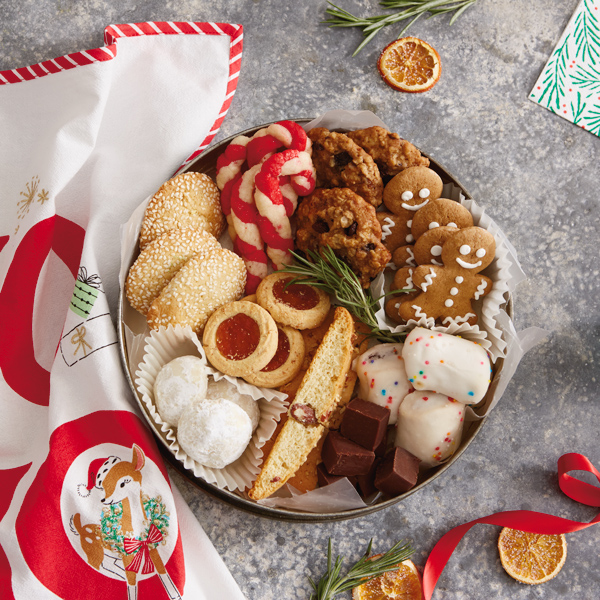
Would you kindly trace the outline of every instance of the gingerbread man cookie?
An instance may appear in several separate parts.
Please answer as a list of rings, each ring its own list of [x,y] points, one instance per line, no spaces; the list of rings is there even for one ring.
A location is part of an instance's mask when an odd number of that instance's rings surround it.
[[[492,234],[480,227],[469,227],[458,231],[449,237],[443,245],[441,255],[443,266],[431,265],[420,265],[414,270],[412,278],[414,285],[422,291],[416,298],[403,302],[399,308],[399,316],[406,321],[413,319],[417,321],[424,316],[444,325],[466,322],[473,325],[479,320],[472,307],[472,302],[488,294],[492,287],[492,280],[479,273],[492,263],[495,253],[495,240]]]
[[[407,224],[407,235],[409,234],[414,214],[432,200],[437,199],[441,196],[443,183],[439,175],[429,168],[422,166],[413,166],[405,169],[393,178],[384,188],[383,201],[388,210],[400,217],[400,221]]]

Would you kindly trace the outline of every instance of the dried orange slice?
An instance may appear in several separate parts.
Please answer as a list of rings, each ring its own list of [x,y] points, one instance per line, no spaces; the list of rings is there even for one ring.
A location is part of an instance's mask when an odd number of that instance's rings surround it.
[[[532,584],[539,584],[547,581],[555,577],[564,565],[566,559],[567,549],[566,539],[564,535],[548,535],[534,534],[504,527],[501,532],[498,541],[501,563],[508,574],[515,579],[523,583]]]
[[[408,560],[398,564],[396,569],[382,574],[352,589],[352,600],[421,600],[422,597],[420,576],[413,562]],[[370,558],[376,558],[382,555],[376,555]]]
[[[423,92],[432,88],[439,79],[441,74],[441,65],[440,58],[437,52],[430,44],[414,37],[404,37],[396,40],[386,46],[381,53],[378,60],[378,69],[384,81],[390,86],[396,90],[413,93]]]

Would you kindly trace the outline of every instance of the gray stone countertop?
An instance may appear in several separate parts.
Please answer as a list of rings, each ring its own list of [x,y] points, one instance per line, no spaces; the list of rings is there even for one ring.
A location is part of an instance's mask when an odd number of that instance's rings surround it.
[[[246,596],[252,600],[309,597],[308,575],[317,578],[324,572],[328,536],[349,564],[359,558],[371,537],[376,551],[384,551],[400,538],[413,540],[415,563],[422,567],[435,543],[453,526],[502,510],[531,509],[579,521],[591,521],[597,510],[574,503],[559,491],[556,474],[557,459],[565,452],[581,452],[600,465],[597,434],[600,421],[600,277],[598,269],[598,240],[600,233],[600,139],[531,102],[527,97],[579,0],[480,0],[450,27],[446,16],[417,21],[409,33],[430,42],[442,56],[443,72],[439,83],[426,94],[401,94],[384,85],[376,70],[378,52],[400,32],[398,27],[382,31],[356,58],[350,56],[362,37],[358,30],[328,28],[322,24],[326,2],[286,2],[279,0],[182,0],[176,1],[39,0],[35,2],[4,0],[0,5],[0,70],[22,66],[67,53],[103,45],[103,29],[107,24],[153,20],[182,20],[234,22],[244,24],[244,59],[236,95],[217,140],[256,124],[288,117],[312,116],[333,108],[373,110],[391,129],[417,145],[453,173],[502,228],[515,247],[528,280],[518,286],[514,301],[515,328],[540,327],[548,331],[547,340],[526,354],[503,397],[461,459],[428,486],[396,506],[359,519],[317,525],[280,522],[244,513],[208,496],[173,471],[174,480]],[[518,600],[529,598],[569,598],[586,600],[600,597],[599,530],[594,527],[569,535],[567,564],[555,579],[538,587],[518,584],[503,572],[496,547],[498,527],[479,524],[464,537],[441,577],[433,598]],[[338,0],[349,11],[369,16],[383,11],[374,0]]]

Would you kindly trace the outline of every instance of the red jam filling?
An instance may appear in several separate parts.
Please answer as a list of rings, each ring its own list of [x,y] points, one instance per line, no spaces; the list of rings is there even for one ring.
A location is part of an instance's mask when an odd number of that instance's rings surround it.
[[[280,302],[297,310],[308,310],[314,308],[319,303],[319,297],[316,291],[312,286],[304,284],[287,284],[294,278],[281,278],[273,285],[273,295]]]
[[[290,346],[289,339],[282,329],[278,329],[278,344],[276,352],[274,356],[268,364],[260,371],[267,372],[271,372],[281,367],[288,359],[290,352]]]
[[[216,344],[219,351],[224,357],[230,360],[243,360],[252,354],[258,346],[260,339],[260,332],[258,324],[254,319],[243,313],[239,313],[225,320],[218,326],[216,334]]]

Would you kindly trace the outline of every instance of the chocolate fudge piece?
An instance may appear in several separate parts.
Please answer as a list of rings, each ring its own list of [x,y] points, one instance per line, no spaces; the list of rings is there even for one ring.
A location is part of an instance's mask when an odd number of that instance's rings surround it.
[[[340,431],[343,436],[369,450],[375,451],[386,437],[390,411],[385,407],[358,398],[353,400],[347,405],[342,422]]]
[[[329,474],[343,476],[363,475],[368,473],[375,459],[374,452],[366,449],[352,441],[345,438],[338,432],[334,431],[330,431],[325,439],[322,450],[322,459],[325,467]]]
[[[320,487],[323,487],[330,484],[335,482],[343,478],[343,476],[338,476],[332,475],[328,473],[323,463],[319,463],[317,467],[317,473],[318,483]]]
[[[368,473],[364,475],[360,475],[356,476],[356,486],[359,493],[363,498],[366,498],[377,492],[377,488],[375,488],[374,481],[376,470],[379,464],[381,459],[376,458],[371,467]]]
[[[380,444],[374,450],[376,457],[384,457],[387,452],[388,446],[388,436],[390,435],[389,428],[388,430],[382,439]]]
[[[415,486],[418,477],[420,460],[405,449],[396,447],[387,454],[377,467],[374,484],[377,489],[390,496],[396,496],[409,490]]]

